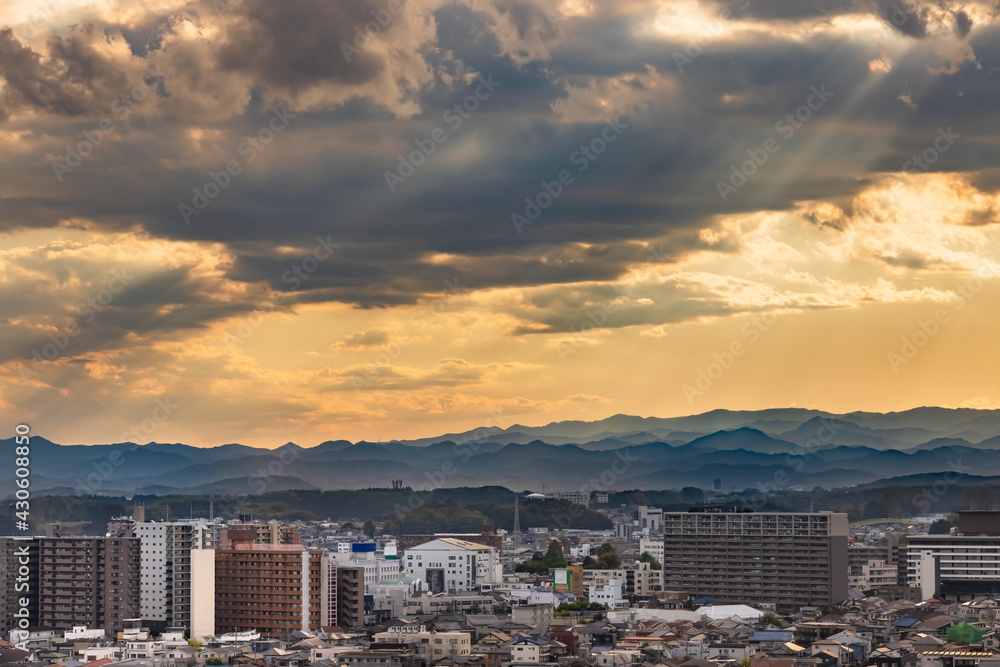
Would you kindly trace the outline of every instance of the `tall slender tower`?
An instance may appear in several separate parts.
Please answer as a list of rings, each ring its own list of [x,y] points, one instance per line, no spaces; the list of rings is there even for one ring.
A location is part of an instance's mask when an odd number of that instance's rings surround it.
[[[514,509],[513,532],[512,539],[515,546],[521,545],[522,537],[519,516],[519,508],[518,503],[519,497],[516,493],[514,501]]]

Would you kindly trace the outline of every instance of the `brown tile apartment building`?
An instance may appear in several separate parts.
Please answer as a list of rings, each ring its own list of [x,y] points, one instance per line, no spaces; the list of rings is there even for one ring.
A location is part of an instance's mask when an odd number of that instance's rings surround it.
[[[138,617],[140,605],[140,544],[138,538],[118,537],[36,537],[38,544],[38,624],[46,627],[67,629],[83,624],[89,628],[122,629],[124,620]]]

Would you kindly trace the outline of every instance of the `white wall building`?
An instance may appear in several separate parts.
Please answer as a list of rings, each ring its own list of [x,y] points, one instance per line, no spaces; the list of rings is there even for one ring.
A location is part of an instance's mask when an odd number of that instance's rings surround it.
[[[451,538],[441,538],[406,550],[405,571],[407,576],[425,582],[425,590],[434,593],[444,592],[448,593],[474,590],[482,584],[493,584],[501,581],[502,569],[498,551],[494,548],[468,541]]]
[[[606,606],[610,609],[615,609],[627,607],[628,605],[624,598],[624,588],[625,584],[623,578],[614,578],[616,579],[598,580],[584,585],[586,595],[589,602],[602,604]]]
[[[395,626],[388,631],[373,635],[373,642],[389,642],[414,641],[416,648],[417,657],[430,662],[434,662],[450,656],[466,656],[471,654],[471,638],[469,633],[463,631],[441,632],[427,631],[425,626]]]
[[[139,522],[135,524],[135,534],[140,540],[140,612],[143,619],[166,621],[167,625],[186,628],[192,638],[200,638],[215,633],[215,525],[205,520],[201,519],[190,521],[164,522]]]
[[[550,497],[557,499],[564,499],[576,504],[582,505],[589,508],[590,502],[590,491],[569,491],[567,492],[558,492],[552,493]]]
[[[363,567],[365,571],[364,580],[365,594],[372,594],[372,588],[383,582],[395,582],[400,580],[404,574],[401,570],[401,561],[393,559],[377,559],[357,560],[346,558],[341,553],[331,554],[339,564],[357,567]]]
[[[72,641],[92,639],[102,639],[106,637],[106,632],[104,628],[96,629],[89,629],[85,626],[75,626],[70,630],[64,631],[64,639],[68,641]]]
[[[909,538],[907,546],[907,584],[921,586],[921,595],[925,600],[940,592],[940,582],[946,580],[992,582],[1000,582],[1000,536],[932,535],[914,535]]]
[[[664,561],[664,556],[665,552],[664,541],[662,537],[641,537],[639,550],[640,554],[647,551],[651,555],[662,565]]]
[[[644,506],[638,507],[638,519],[640,531],[646,535],[662,535],[663,529],[663,510],[660,508]]]

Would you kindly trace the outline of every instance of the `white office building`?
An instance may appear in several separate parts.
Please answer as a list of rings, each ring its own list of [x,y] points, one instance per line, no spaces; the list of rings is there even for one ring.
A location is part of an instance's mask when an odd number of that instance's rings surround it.
[[[938,593],[947,598],[941,584],[948,584],[957,589],[969,589],[969,598],[983,595],[1000,585],[1000,536],[978,535],[914,535],[909,537],[906,550],[907,560],[907,583],[921,587],[921,597],[927,599]]]
[[[498,549],[468,541],[443,537],[406,550],[405,569],[406,576],[425,582],[425,590],[434,593],[453,593],[475,590],[482,585],[500,583],[502,576],[502,569]]]
[[[624,598],[624,593],[625,583],[623,578],[597,578],[593,582],[584,584],[584,591],[587,598],[588,602],[602,604],[611,609],[627,608],[628,604]],[[620,575],[625,573],[619,572]]]
[[[663,531],[663,510],[660,508],[644,506],[638,507],[638,525],[639,529],[644,535],[649,536],[662,535]]]
[[[135,534],[140,540],[140,612],[143,619],[165,621],[168,626],[188,629],[190,638],[198,639],[215,633],[215,526],[205,519],[171,522],[139,522],[135,524]]]

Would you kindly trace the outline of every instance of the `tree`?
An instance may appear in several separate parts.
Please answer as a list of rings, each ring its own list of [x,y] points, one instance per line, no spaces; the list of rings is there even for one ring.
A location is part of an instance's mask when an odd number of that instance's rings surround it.
[[[694,505],[703,504],[705,501],[705,495],[702,489],[695,487],[684,487],[681,491],[681,499],[684,504]]]
[[[620,569],[621,565],[621,561],[619,555],[614,551],[603,553],[598,558],[598,569],[609,569],[613,570]]]
[[[374,521],[370,519],[364,523],[362,531],[369,539],[374,539],[376,528]]]
[[[220,666],[224,664],[220,658],[215,657],[211,657],[206,659],[205,664],[209,666]]]
[[[875,519],[888,518],[889,510],[885,504],[876,500],[873,500],[866,503],[864,508],[863,517],[865,519]]]
[[[552,540],[545,555],[541,559],[546,568],[558,568],[565,567],[567,563],[563,553],[561,544],[556,540]]]
[[[647,551],[645,551],[640,554],[638,561],[649,563],[653,570],[658,570],[662,569],[661,564]]]
[[[953,643],[960,645],[976,644],[981,641],[986,629],[975,627],[967,622],[963,622],[952,626],[947,629],[947,638]]]
[[[766,626],[771,626],[782,627],[782,622],[780,618],[775,614],[771,612],[767,612],[760,617],[759,622],[760,623]]]
[[[597,558],[587,557],[582,564],[585,569],[619,569],[621,566],[621,560],[612,545],[605,543],[600,546],[597,551]]]
[[[946,519],[938,519],[931,524],[928,530],[928,534],[949,534],[952,524]]]

